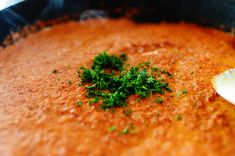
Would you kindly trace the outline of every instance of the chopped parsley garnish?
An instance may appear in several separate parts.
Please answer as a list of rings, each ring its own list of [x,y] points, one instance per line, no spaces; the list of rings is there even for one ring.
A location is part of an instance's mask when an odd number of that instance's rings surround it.
[[[161,74],[164,74],[170,77],[171,78],[173,78],[173,75],[167,71],[163,69],[156,67],[152,67],[151,69],[152,73],[156,72],[159,77]]]
[[[184,94],[188,94],[188,92],[185,88],[184,90],[182,90],[183,95]]]
[[[183,92],[177,92],[176,95],[177,98],[179,98],[182,93]]]
[[[188,91],[185,89],[183,89],[183,90],[176,93],[176,97],[180,97],[182,93],[183,94],[188,94]]]
[[[161,114],[158,110],[157,115],[159,118],[161,115]]]
[[[138,98],[137,97],[136,102],[140,102],[141,100],[141,98]]]
[[[150,62],[148,61],[149,62],[145,62],[146,67],[150,67]]]
[[[114,69],[119,70],[119,71],[123,69],[123,66],[124,62],[119,58],[113,55],[111,55],[111,56],[106,53],[108,52],[104,52],[95,57],[92,67],[92,69]],[[121,56],[124,57],[124,55]]]
[[[150,63],[141,63],[136,66],[124,67],[124,64],[127,59],[126,55],[122,53],[119,57],[112,55],[108,55],[107,52],[103,52],[94,58],[93,65],[89,68],[81,67],[81,72],[78,70],[78,74],[81,78],[81,85],[85,86],[88,98],[95,98],[90,102],[97,103],[101,98],[102,102],[100,107],[104,109],[118,107],[122,107],[127,106],[127,98],[131,95],[137,95],[141,98],[146,98],[155,93],[162,94],[166,91],[170,92],[172,91],[169,86],[167,82],[162,78],[159,75],[157,79],[155,77],[156,73],[153,71],[150,73],[148,69],[150,69]],[[160,68],[156,68],[158,72],[170,76],[171,74]],[[147,65],[144,67],[143,65]]]
[[[129,127],[128,127],[124,128],[124,129],[120,131],[120,134],[128,134],[129,132]]]
[[[70,85],[72,85],[72,81],[70,80],[66,80],[66,82]]]
[[[164,101],[161,97],[157,97],[155,100],[155,102],[160,104],[164,102]]]
[[[81,101],[76,101],[75,104],[75,106],[82,106],[83,102]]]
[[[133,111],[130,109],[124,109],[123,113],[124,113],[125,116],[131,116],[131,115]]]
[[[99,101],[99,97],[97,96],[95,97],[93,98],[95,99],[89,100],[89,103],[97,103]]]
[[[108,132],[114,132],[116,130],[116,126],[112,126],[108,128]]]
[[[120,57],[122,61],[127,61],[128,59],[125,53],[122,53],[121,55],[120,53]]]
[[[130,124],[130,125],[126,127],[122,130],[121,129],[120,134],[135,134],[139,133],[139,129],[135,126],[132,124]]]
[[[174,118],[178,121],[182,120],[182,116],[180,115],[176,115],[176,118]]]

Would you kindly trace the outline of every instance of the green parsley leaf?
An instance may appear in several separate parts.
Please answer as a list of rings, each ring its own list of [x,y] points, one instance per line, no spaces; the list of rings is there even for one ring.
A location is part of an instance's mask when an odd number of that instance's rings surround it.
[[[72,81],[70,80],[66,80],[66,82],[70,85],[72,85]]]
[[[159,118],[161,115],[161,114],[158,110],[157,115]]]
[[[93,98],[95,99],[89,100],[89,103],[97,103],[99,101],[99,97],[97,96],[95,97]]]
[[[126,127],[122,130],[121,129],[120,134],[135,134],[139,133],[139,129],[132,124],[130,124],[130,125]]]
[[[120,134],[128,134],[129,132],[129,127],[124,128],[123,130],[121,130]]]
[[[133,111],[130,109],[125,109],[123,113],[124,113],[125,116],[131,116],[131,115]]]
[[[82,106],[83,102],[81,101],[76,101],[75,104],[75,106]]]
[[[177,92],[176,95],[177,98],[179,98],[182,93],[183,92]]]
[[[156,103],[162,104],[164,101],[161,97],[157,97],[155,100]]]
[[[150,63],[151,64],[148,60],[148,62],[145,62],[145,66],[148,67],[150,67]]]
[[[140,130],[135,126],[132,124],[130,124],[129,129],[129,133],[131,134],[135,134],[139,133]]]
[[[90,102],[95,103],[99,101],[98,96],[102,101],[100,107],[104,109],[118,107],[123,107],[127,106],[127,98],[131,95],[137,95],[141,98],[146,98],[155,93],[164,94],[165,91],[172,92],[171,88],[170,88],[168,83],[162,78],[156,79],[154,75],[150,74],[147,69],[143,68],[143,62],[136,66],[130,66],[129,69],[123,69],[124,63],[122,59],[112,55],[111,56],[104,52],[95,57],[93,64],[91,68],[80,67],[82,73],[80,74],[81,80],[81,84],[84,85],[87,90],[87,98],[95,98]],[[164,71],[158,67],[157,70]],[[124,57],[124,53],[123,55],[119,57]],[[148,61],[146,65],[149,65]]]
[[[182,116],[180,115],[176,115],[176,118],[174,118],[178,121],[182,120]]]
[[[188,92],[185,88],[184,90],[182,90],[183,95],[184,94],[188,94]]]
[[[136,98],[136,102],[140,102],[141,100],[141,98]]]
[[[116,126],[112,126],[108,128],[108,132],[114,132],[116,130]]]
[[[95,57],[92,67],[92,69],[97,69],[95,68],[104,69],[111,69],[122,70],[123,68],[123,64],[124,64],[122,60],[121,59],[117,57],[112,55],[108,55],[106,51],[104,51],[104,52]]]
[[[123,54],[120,54],[120,59],[121,57],[122,61],[127,61],[128,59],[125,53],[121,53]]]
[[[185,89],[183,89],[183,90],[176,93],[176,97],[178,98],[182,95],[180,94],[188,94],[188,91]]]

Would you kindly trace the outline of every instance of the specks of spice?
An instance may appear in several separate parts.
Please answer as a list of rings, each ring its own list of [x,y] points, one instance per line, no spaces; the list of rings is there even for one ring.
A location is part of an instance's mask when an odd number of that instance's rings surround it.
[[[135,125],[131,124],[130,123],[129,129],[129,133],[132,134],[138,134],[140,131]]]
[[[173,78],[173,75],[169,72],[163,69],[156,67],[151,67],[151,72],[153,73],[157,73],[158,77],[159,76],[162,74],[164,74],[170,77],[171,78]]]
[[[111,132],[109,133],[116,131],[117,127],[116,129],[116,126],[112,126],[108,128],[108,132]]]
[[[57,74],[59,71],[56,69],[55,68],[52,72],[53,74]]]
[[[178,115],[175,116],[175,120],[178,121],[182,120],[182,116],[178,114]]]
[[[157,116],[160,117],[161,115],[160,111],[157,111]]]
[[[68,79],[67,81],[66,79],[67,84],[72,85],[72,81]]]
[[[67,70],[68,69],[71,69],[71,65],[67,64],[69,65],[66,65]]]

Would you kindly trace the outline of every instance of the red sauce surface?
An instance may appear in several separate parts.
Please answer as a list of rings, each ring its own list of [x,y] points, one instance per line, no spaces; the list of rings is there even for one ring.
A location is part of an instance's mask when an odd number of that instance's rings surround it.
[[[88,155],[102,156],[133,155],[160,155],[201,156],[205,155],[218,156],[231,156],[235,154],[235,106],[222,99],[212,87],[211,80],[213,76],[229,68],[235,68],[235,38],[223,32],[214,29],[204,28],[191,24],[182,23],[176,24],[169,23],[153,24],[136,24],[122,18],[121,20],[89,21],[81,23],[75,22],[64,23],[32,34],[28,37],[7,48],[0,50],[0,156],[57,156]],[[128,106],[134,111],[130,117],[123,115],[123,108],[115,108],[115,112],[110,111],[98,110],[95,105],[89,105],[82,89],[78,88],[79,79],[75,70],[81,66],[89,67],[94,57],[105,50],[112,54],[118,55],[124,51],[129,58],[128,63],[132,66],[144,61],[151,61],[153,65],[166,69],[174,75],[174,79],[169,79],[170,85],[174,92],[163,94],[164,104],[158,104],[153,102],[157,94],[137,102],[135,96],[131,96],[128,100]],[[125,135],[118,133],[130,124],[134,125],[138,129],[138,133]],[[177,93],[184,89],[188,90],[188,94],[177,97]],[[82,107],[77,107],[73,104],[78,100],[84,100]],[[110,133],[107,129],[115,124],[117,131]],[[57,74],[51,73],[55,69],[59,70]],[[183,118],[180,120],[176,119],[179,114]],[[65,82],[71,79],[72,85]]]

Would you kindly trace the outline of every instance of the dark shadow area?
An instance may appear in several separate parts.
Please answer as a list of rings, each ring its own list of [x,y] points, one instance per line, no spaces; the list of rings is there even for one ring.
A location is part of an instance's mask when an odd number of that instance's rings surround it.
[[[112,18],[117,18],[125,16],[130,18],[137,22],[152,22],[169,21],[173,22],[184,21],[196,23],[202,25],[215,27],[219,28],[223,27],[223,29],[228,30],[235,27],[235,0],[135,0],[131,0],[127,1],[123,0],[103,0],[99,1],[93,0],[28,0],[11,7],[6,10],[0,11],[0,43],[4,37],[9,34],[10,31],[17,31],[19,27],[21,27],[25,25],[34,23],[37,20],[47,20],[51,19],[56,18],[63,15],[70,15],[79,14],[87,10],[93,9],[98,10],[102,10],[107,12],[108,16]]]

